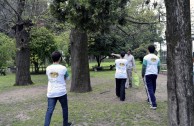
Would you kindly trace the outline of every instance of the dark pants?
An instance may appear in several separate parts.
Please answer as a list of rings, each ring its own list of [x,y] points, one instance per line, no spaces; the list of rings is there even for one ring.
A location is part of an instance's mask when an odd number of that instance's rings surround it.
[[[58,99],[60,103],[62,108],[63,118],[63,126],[68,126],[68,107],[67,98],[67,94],[65,95],[60,97],[52,98],[48,98],[48,106],[45,118],[45,122],[44,126],[49,126],[50,124],[51,118],[57,102]]]
[[[151,74],[152,75],[147,75],[145,76],[145,80],[146,86],[145,84],[146,87],[148,98],[149,103],[154,107],[157,107],[155,94],[156,88],[156,83],[157,75]]]
[[[125,88],[126,78],[121,79],[119,78],[120,79],[116,78],[116,96],[120,97],[120,100],[123,101],[125,100]]]

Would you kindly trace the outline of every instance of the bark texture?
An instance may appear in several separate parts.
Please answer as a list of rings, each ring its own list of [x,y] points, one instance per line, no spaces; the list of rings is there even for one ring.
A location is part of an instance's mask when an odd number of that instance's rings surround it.
[[[16,46],[17,50],[16,55],[16,81],[15,85],[27,85],[32,84],[30,73],[30,55],[29,42],[28,44],[29,40],[29,33],[28,33],[24,30],[20,31],[19,32],[17,27],[16,36]]]
[[[29,32],[27,31],[28,29],[32,24],[30,20],[23,20],[21,17],[25,7],[25,0],[18,0],[17,15],[17,20],[16,25],[12,28],[15,30],[16,46],[17,49],[16,54],[16,80],[15,85],[28,85],[33,83],[31,79],[30,72],[30,57],[29,40]]]
[[[167,28],[166,32],[167,48],[167,66],[168,74],[167,72],[168,77],[167,81],[168,101],[168,120],[169,118],[168,125],[171,126],[194,126],[194,96],[193,94],[194,88],[192,80],[192,50],[191,31],[190,8],[190,1],[188,0],[165,0],[166,9],[167,13]]]
[[[88,51],[87,34],[84,32],[80,32],[79,30],[73,29],[70,34],[71,50],[71,61],[72,79],[70,91],[73,92],[80,92],[80,93],[84,92],[88,92],[92,90],[90,82],[89,66],[88,55]]]

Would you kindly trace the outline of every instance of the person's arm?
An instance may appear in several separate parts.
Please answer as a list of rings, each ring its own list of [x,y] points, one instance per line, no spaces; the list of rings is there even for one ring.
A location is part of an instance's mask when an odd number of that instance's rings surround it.
[[[142,78],[144,78],[146,71],[147,62],[144,58],[143,60],[142,69]]]
[[[66,72],[64,76],[64,79],[67,80],[69,80],[69,75],[67,71]]]
[[[158,64],[157,68],[158,66],[158,75],[160,71],[160,60],[159,60]]]
[[[132,66],[134,70],[134,72],[138,72],[136,70],[135,60],[133,55],[132,62]]]
[[[115,57],[120,58],[120,55],[119,54],[111,53],[112,56],[117,56]]]

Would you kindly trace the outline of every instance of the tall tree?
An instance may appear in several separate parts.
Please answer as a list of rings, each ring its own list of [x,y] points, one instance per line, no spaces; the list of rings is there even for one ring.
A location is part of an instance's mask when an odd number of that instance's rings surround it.
[[[22,19],[22,15],[24,11],[25,5],[25,0],[19,0],[18,3],[18,5],[15,12],[17,13],[16,15],[17,17],[15,26],[13,28],[15,32],[16,44],[16,80],[15,85],[28,85],[33,83],[31,79],[30,72],[30,57],[29,40],[29,35],[28,28],[33,25],[32,24],[31,20],[24,20]]]
[[[40,15],[44,9],[42,9],[47,7],[41,7],[41,9],[37,6],[39,1],[37,0],[19,0],[15,1],[7,0],[1,0],[0,5],[0,12],[1,10],[0,17],[0,22],[1,20],[0,27],[0,31],[5,33],[15,38],[16,40],[16,78],[15,85],[28,85],[33,83],[30,76],[30,55],[29,42],[30,32],[29,34],[30,29],[33,24],[31,19],[38,15],[39,14]],[[9,32],[11,28],[12,28],[14,32]],[[48,5],[46,4],[44,2],[44,5]],[[37,7],[36,8],[36,9],[33,8]],[[45,0],[40,0],[43,1]]]
[[[70,91],[77,92],[83,92],[92,91],[91,87],[89,75],[88,49],[87,50],[88,40],[88,36],[87,38],[88,31],[92,32],[99,31],[104,32],[108,31],[110,25],[114,23],[118,20],[119,15],[118,11],[122,12],[122,11],[128,0],[105,0],[101,1],[97,0],[54,0],[52,5],[51,6],[51,10],[53,13],[53,15],[61,21],[65,22],[68,21],[74,26],[72,29],[70,36],[71,50],[71,58],[72,78],[71,87]]]
[[[191,32],[191,28],[190,5],[190,1],[188,0],[180,1],[182,0],[165,0],[166,9],[167,15],[167,28],[166,32],[167,48],[167,68],[169,72],[168,73],[167,89],[168,93],[168,114],[169,120],[168,125],[171,126],[193,126],[194,124],[194,96],[193,91],[194,87],[192,81],[192,51]]]

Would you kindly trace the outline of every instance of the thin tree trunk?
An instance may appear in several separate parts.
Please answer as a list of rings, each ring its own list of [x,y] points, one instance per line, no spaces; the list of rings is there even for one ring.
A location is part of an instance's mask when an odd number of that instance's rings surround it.
[[[73,92],[88,92],[92,90],[90,82],[89,68],[88,53],[87,35],[85,32],[81,32],[78,30],[73,29],[70,34],[71,48],[71,61],[72,79],[70,91]]]
[[[101,61],[100,60],[100,56],[95,56],[96,58],[96,62],[97,60],[98,67],[100,67]]]
[[[168,123],[169,126],[194,126],[194,96],[193,92],[194,88],[192,81],[192,50],[191,31],[190,8],[190,1],[188,0],[165,0],[166,7],[167,13],[167,29],[166,33],[167,47],[167,65],[168,75],[167,85],[168,95],[168,116],[169,120]]]

